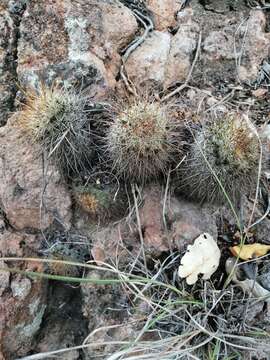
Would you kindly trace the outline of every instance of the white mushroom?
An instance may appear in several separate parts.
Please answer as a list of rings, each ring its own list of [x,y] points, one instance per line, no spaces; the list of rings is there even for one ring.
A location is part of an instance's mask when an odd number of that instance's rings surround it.
[[[203,280],[209,279],[218,267],[220,259],[221,253],[218,247],[216,242],[211,235],[207,233],[203,233],[195,240],[193,245],[189,245],[186,254],[182,257],[178,272],[179,277],[186,278],[187,284],[191,285],[197,282],[199,274],[203,274]]]

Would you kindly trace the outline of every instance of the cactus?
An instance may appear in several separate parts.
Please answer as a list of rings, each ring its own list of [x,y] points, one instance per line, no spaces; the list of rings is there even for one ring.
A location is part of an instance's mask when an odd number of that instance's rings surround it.
[[[74,174],[78,174],[82,170],[91,166],[91,160],[93,156],[93,149],[89,121],[87,116],[86,103],[86,99],[80,94],[76,94],[74,91],[56,87],[49,88],[42,86],[38,93],[31,91],[26,93],[27,96],[26,103],[21,113],[18,121],[20,126],[27,131],[33,141],[40,143],[42,150],[48,159],[51,158],[58,166],[63,175],[69,177]]]
[[[190,146],[186,160],[183,166],[179,170],[181,184],[179,189],[189,197],[202,201],[221,203],[227,202],[224,194],[224,190],[234,206],[238,206],[241,194],[249,192],[256,189],[256,183],[257,179],[260,155],[260,142],[256,130],[249,120],[245,117],[237,114],[230,114],[220,119],[207,121],[199,128],[195,129],[193,134],[194,140]],[[219,184],[214,174],[217,176],[224,189]]]
[[[88,214],[89,218],[94,220],[98,220],[104,222],[113,218],[118,217],[124,214],[125,208],[124,204],[126,199],[125,194],[122,189],[118,192],[113,185],[104,188],[100,187],[89,184],[90,185],[84,186],[79,185],[74,187],[74,194],[76,202],[83,211]]]
[[[169,106],[139,98],[123,106],[115,112],[112,123],[109,126],[106,141],[106,148],[114,170],[118,176],[130,181],[136,180],[140,183],[144,183],[151,179],[156,178],[161,174],[166,172],[173,158],[173,154],[176,149],[175,143],[176,139],[176,123],[172,119],[170,115]]]

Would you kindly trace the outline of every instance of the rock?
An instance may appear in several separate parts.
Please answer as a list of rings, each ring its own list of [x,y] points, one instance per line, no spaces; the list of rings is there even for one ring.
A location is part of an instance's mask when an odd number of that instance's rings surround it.
[[[193,19],[193,13],[191,9],[183,9],[178,17],[179,24],[177,33],[173,36],[166,32],[154,31],[146,38],[145,42],[132,53],[128,59],[126,65],[126,70],[129,77],[138,87],[143,84],[160,85],[167,88],[185,80],[191,67],[193,55],[197,45],[199,29],[198,25]]]
[[[170,27],[172,28],[176,26],[176,13],[180,10],[181,6],[181,1],[177,0],[146,0],[145,4],[147,8],[148,9],[152,12],[154,21],[155,29],[160,31],[168,29]]]
[[[203,45],[203,49],[209,61],[214,61],[231,60],[235,59],[235,55],[233,52],[233,48],[232,47],[234,39],[233,34],[227,33],[226,29],[219,31],[212,31],[204,40]],[[235,54],[239,56],[239,53]]]
[[[27,296],[31,290],[31,281],[27,278],[23,278],[20,276],[18,276],[14,279],[13,279],[10,285],[12,291],[12,295],[14,298],[18,298],[22,300],[24,300]]]
[[[44,230],[52,224],[55,220],[61,224],[66,229],[70,228],[71,210],[71,201],[70,196],[65,186],[61,181],[59,173],[53,166],[49,166],[46,177],[48,183],[44,186],[44,179],[41,155],[38,155],[39,150],[36,146],[32,145],[19,128],[11,125],[0,129],[0,197],[5,214],[9,222],[15,229],[20,230],[28,228]]]
[[[35,336],[39,330],[46,306],[47,282],[38,280],[30,280],[20,275],[13,275],[6,273],[10,279],[10,285],[6,283],[6,286],[0,297],[0,351],[8,359],[26,355],[33,348]],[[34,271],[32,270],[44,271],[43,266],[36,263],[24,263],[24,265],[17,265],[21,270],[25,270]],[[2,239],[0,239],[1,253],[2,251]]]
[[[93,360],[97,360],[106,353],[111,353],[117,350],[118,346],[114,344],[98,345],[100,343],[114,341],[124,341],[132,339],[138,334],[135,326],[134,328],[134,319],[128,309],[130,308],[128,291],[123,291],[122,286],[118,284],[106,285],[85,283],[81,285],[83,300],[83,313],[89,324],[89,333],[99,328],[102,328],[92,335],[89,340],[91,346],[87,350],[88,356]],[[87,275],[88,278],[103,279],[108,279],[115,278],[112,273],[108,272],[94,271],[90,271]]]
[[[0,294],[0,298],[5,290],[8,289],[9,285],[10,276],[9,272],[4,271],[1,269],[7,268],[6,263],[5,265],[4,261],[0,261]]]
[[[215,216],[214,214],[216,210],[215,208],[211,208],[206,206],[202,206],[198,204],[181,199],[182,200],[172,197],[170,201],[170,204],[168,216],[168,220],[171,224],[171,236],[174,248],[176,248],[181,251],[185,249],[187,245],[192,244],[195,239],[200,235],[205,232],[209,233],[216,241],[217,237],[217,228]]]
[[[13,297],[13,294],[8,291],[3,294],[0,299],[0,333],[1,345],[0,349],[7,359],[26,355],[32,348],[34,342],[34,338],[40,327],[46,306],[46,284],[39,280],[31,282],[31,288],[24,292],[23,296]],[[13,288],[15,287],[20,288],[21,284],[16,284],[14,279],[13,282]]]
[[[225,64],[226,61],[235,61],[241,57],[241,62],[236,70],[241,81],[252,81],[256,80],[261,63],[268,55],[270,47],[270,37],[268,33],[266,33],[266,19],[263,11],[257,10],[252,10],[247,21],[240,26],[236,19],[233,19],[231,24],[226,17],[225,24],[222,29],[218,29],[219,25],[218,19],[216,20],[216,24],[205,39],[204,38],[203,45],[204,57],[213,64],[215,68],[217,61]],[[235,23],[235,31],[231,30],[233,29],[232,23]]]
[[[16,35],[16,25],[13,19],[9,13],[7,4],[2,4],[1,1],[0,8],[0,126],[5,124],[10,113],[13,108],[13,103],[15,95],[15,80],[16,78],[15,73],[16,69],[15,65]]]
[[[127,224],[123,221],[117,225],[111,224],[103,228],[99,229],[91,234],[92,239],[94,239],[92,248],[91,253],[94,259],[97,263],[102,262],[114,262],[116,258],[121,264],[123,266],[129,262],[130,258],[129,249],[133,254],[137,254],[139,252],[140,244],[134,233],[133,233],[131,228],[128,228]]]
[[[17,358],[25,355],[30,352],[35,344],[35,337],[38,333],[46,306],[47,288],[47,282],[39,279],[32,279],[28,278],[23,275],[0,271],[0,354],[3,353],[6,359]],[[0,254],[4,257],[22,257],[37,256],[37,251],[40,245],[38,236],[21,233],[5,230],[0,236]],[[38,262],[14,262],[2,261],[0,267],[8,268],[11,267],[26,271],[36,271],[43,272],[44,268],[43,264]]]
[[[199,235],[205,232],[209,233],[216,241],[217,237],[217,228],[214,213],[216,209],[208,207],[203,207],[195,203],[184,200],[171,195],[170,199],[165,208],[165,217],[169,230],[166,231],[163,220],[164,194],[160,188],[155,186],[145,189],[144,203],[140,210],[140,219],[144,236],[144,242],[147,253],[149,253],[153,256],[159,256],[162,251],[168,251],[171,249],[175,249],[182,251],[187,245],[192,243]]]
[[[216,209],[179,199],[172,195],[164,210],[164,193],[161,187],[156,185],[150,185],[142,192],[142,204],[139,208],[139,213],[144,245],[144,250],[147,257],[152,258],[158,258],[163,252],[167,252],[172,249],[183,251],[190,244],[201,234],[205,232],[209,233],[216,241],[217,237],[217,228],[215,214]],[[125,220],[116,225],[112,224],[92,234],[94,241],[91,252],[96,262],[116,261],[123,266],[133,261],[140,252],[141,244],[138,228],[136,214],[128,225]],[[163,209],[165,214],[166,226],[163,219]]]
[[[140,220],[142,228],[145,248],[147,252],[154,256],[158,255],[163,251],[169,251],[169,245],[164,231],[163,216],[163,197],[164,195],[161,188],[157,186],[149,187],[145,189],[143,198],[144,202],[143,205],[139,211]]]
[[[88,334],[87,330],[88,322],[83,318],[82,311],[82,301],[80,289],[76,286],[70,286],[64,283],[58,282],[51,282],[49,286],[49,295],[47,299],[47,306],[45,316],[46,321],[44,321],[38,335],[38,341],[34,350],[32,353],[40,353],[58,350],[59,349],[65,349],[69,350],[60,355],[60,359],[67,360],[76,360],[82,358],[79,349],[75,350],[67,349],[82,343],[85,338]]]
[[[4,256],[8,256],[15,257],[13,256],[21,257],[26,254],[31,255],[36,254],[40,246],[38,241],[35,235],[25,234],[17,232],[11,231],[5,231],[2,233],[0,233],[0,253]]]
[[[192,12],[190,9],[186,9],[180,13],[182,16],[179,22],[179,27],[177,32],[171,41],[171,45],[169,55],[167,60],[164,84],[166,88],[176,84],[178,82],[184,82],[186,79],[190,70],[193,54],[196,49],[197,45],[199,30],[198,24],[192,20]]]
[[[165,68],[170,50],[171,36],[168,32],[153,31],[147,38],[144,43],[133,52],[128,59],[126,63],[126,70],[128,75],[131,80],[138,86],[147,82],[154,85],[160,85],[164,83],[165,77]]]
[[[93,0],[86,2],[82,0],[77,1],[75,6],[72,1],[59,0],[48,3],[36,0],[29,3],[21,21],[21,35],[18,48],[18,77],[26,85],[34,85],[41,80],[51,83],[56,79],[69,85],[82,84],[87,87],[91,96],[102,96],[107,90],[115,85],[115,77],[118,71],[120,63],[119,49],[127,44],[137,30],[137,22],[131,11],[115,0],[108,2],[104,0],[99,1]],[[121,31],[124,23],[125,31]]]
[[[237,3],[232,2],[229,0],[204,0],[202,4],[206,10],[214,12],[221,14],[221,13],[225,13],[232,10],[238,10],[237,7],[237,5],[241,5],[237,2]]]
[[[258,74],[259,69],[262,62],[268,56],[270,48],[270,37],[269,33],[266,33],[266,17],[263,11],[254,10],[250,12],[250,16],[248,21],[247,26],[243,25],[240,30],[241,35],[245,37],[245,33],[247,30],[246,40],[242,58],[244,58],[239,68],[239,76],[240,80],[245,81],[251,81],[255,80]]]

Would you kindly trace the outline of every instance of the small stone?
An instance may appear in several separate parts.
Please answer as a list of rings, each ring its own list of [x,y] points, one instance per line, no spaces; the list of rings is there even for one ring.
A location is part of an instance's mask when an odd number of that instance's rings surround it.
[[[10,274],[8,271],[5,271],[1,270],[2,269],[7,268],[6,263],[5,265],[4,261],[0,260],[0,290],[0,298],[3,293],[9,286],[9,282]]]
[[[25,299],[29,293],[31,289],[31,281],[27,278],[16,279],[12,280],[11,284],[11,288],[13,296],[18,298],[21,299]]]
[[[153,31],[147,38],[144,43],[133,52],[128,59],[126,65],[126,70],[129,77],[134,83],[138,85],[146,83],[155,84],[159,85],[164,83],[165,78],[165,68],[170,50],[171,36],[168,32]]]
[[[88,89],[88,93],[96,98],[104,96],[109,89],[115,87],[115,78],[119,70],[121,62],[119,51],[128,44],[139,28],[135,17],[129,9],[116,0],[109,1],[105,0],[91,0],[87,1],[79,0],[75,4],[71,1],[56,1],[48,3],[37,0],[33,0],[28,6],[22,17],[20,28],[20,36],[18,44],[18,64],[17,71],[20,81],[26,86],[36,87],[41,80],[50,84],[56,81],[71,86],[81,84]]]
[[[144,231],[144,244],[148,252],[150,252],[156,256],[163,251],[169,251],[169,245],[166,239],[164,231],[162,208],[163,207],[162,203],[163,195],[161,189],[158,187],[154,186],[149,188],[145,189],[144,196],[144,203],[142,207],[139,212],[140,217],[141,225]]]
[[[175,27],[176,25],[176,15],[179,10],[180,10],[181,6],[181,1],[177,0],[146,0],[146,7],[152,12],[154,20],[155,29],[161,31],[166,30],[170,27]]]
[[[186,22],[180,23],[179,28],[177,32],[171,41],[171,45],[166,67],[165,79],[164,83],[165,87],[169,87],[175,85],[176,83],[185,81],[187,77],[191,67],[191,63],[194,51],[196,50],[197,43],[199,31],[199,27],[194,21],[190,21],[189,17]]]
[[[106,257],[105,253],[103,249],[97,245],[97,246],[94,245],[93,249],[92,247],[91,253],[95,262],[98,264],[100,262],[105,262],[106,258]]]
[[[253,96],[257,97],[258,98],[262,98],[268,93],[268,89],[264,88],[259,88],[257,89],[252,91]]]

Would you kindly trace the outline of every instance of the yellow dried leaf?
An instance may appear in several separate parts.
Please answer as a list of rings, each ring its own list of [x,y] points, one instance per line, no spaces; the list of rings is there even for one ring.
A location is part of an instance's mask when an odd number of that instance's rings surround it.
[[[268,245],[257,243],[253,243],[255,244],[242,245],[244,246],[239,245],[231,247],[230,248],[231,253],[235,256],[236,256],[243,260],[247,260],[265,255],[270,249],[270,245]]]

